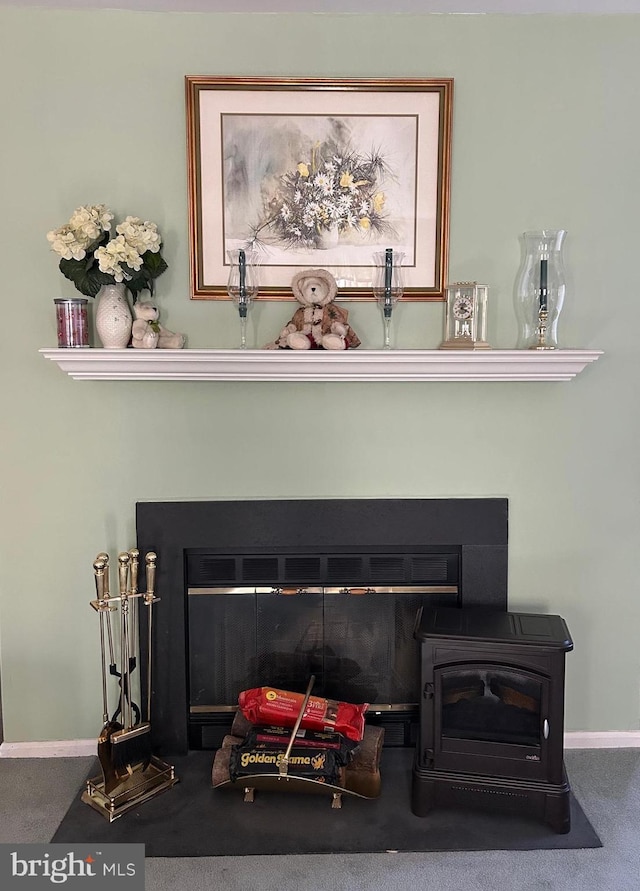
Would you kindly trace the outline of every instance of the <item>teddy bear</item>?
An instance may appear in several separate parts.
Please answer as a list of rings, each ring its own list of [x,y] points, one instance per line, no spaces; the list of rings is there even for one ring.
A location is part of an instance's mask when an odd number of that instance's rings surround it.
[[[312,349],[341,350],[358,347],[361,342],[348,323],[348,311],[334,303],[338,288],[335,279],[326,269],[308,269],[298,272],[292,279],[291,288],[295,297],[301,305],[296,311],[290,321],[281,331],[276,341],[266,345],[266,349],[281,349],[304,350]]]
[[[185,338],[183,334],[174,333],[165,328],[158,322],[159,314],[158,308],[150,302],[138,301],[133,306],[135,319],[132,325],[132,347],[140,349],[179,349],[184,346]]]

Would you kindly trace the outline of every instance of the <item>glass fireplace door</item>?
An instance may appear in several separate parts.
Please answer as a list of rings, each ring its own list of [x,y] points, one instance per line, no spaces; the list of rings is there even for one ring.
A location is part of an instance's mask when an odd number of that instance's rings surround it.
[[[548,740],[551,728],[548,721],[549,681],[544,675],[502,664],[465,664],[443,667],[434,671],[434,766],[438,769],[536,779],[544,776]]]

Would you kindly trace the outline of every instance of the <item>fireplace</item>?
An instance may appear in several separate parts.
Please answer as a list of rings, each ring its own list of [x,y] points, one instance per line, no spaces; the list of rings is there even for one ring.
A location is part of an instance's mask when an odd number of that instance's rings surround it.
[[[157,595],[162,599],[154,613],[154,659],[152,681],[152,721],[155,749],[161,754],[179,754],[195,748],[216,748],[230,726],[241,689],[268,684],[302,692],[311,673],[316,674],[316,695],[371,704],[368,721],[384,724],[387,744],[415,746],[419,724],[420,678],[419,650],[414,635],[417,611],[428,606],[507,608],[508,500],[497,499],[365,499],[153,502],[138,503],[136,512],[137,544],[143,554],[154,550],[158,556]]]

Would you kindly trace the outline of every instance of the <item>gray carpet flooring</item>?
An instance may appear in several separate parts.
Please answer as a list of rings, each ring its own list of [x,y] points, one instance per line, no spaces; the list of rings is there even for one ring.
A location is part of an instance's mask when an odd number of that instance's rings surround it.
[[[190,858],[149,858],[146,862],[146,891],[170,891],[187,888],[191,891],[315,891],[402,891],[481,891],[640,891],[640,749],[595,750],[568,750],[565,758],[572,789],[602,841],[602,848],[553,851],[335,855]],[[93,758],[23,759],[0,759],[0,843],[49,842],[92,765]]]

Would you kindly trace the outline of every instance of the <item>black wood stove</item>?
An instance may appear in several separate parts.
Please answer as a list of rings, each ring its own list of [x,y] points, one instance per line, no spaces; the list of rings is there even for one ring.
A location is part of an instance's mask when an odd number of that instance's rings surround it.
[[[413,778],[412,811],[424,818],[436,806],[491,807],[526,812],[544,819],[559,834],[570,830],[569,786],[563,760],[565,654],[574,647],[566,625],[560,616],[516,613],[482,609],[437,607],[421,609],[414,633],[420,644],[421,682],[420,728]]]

